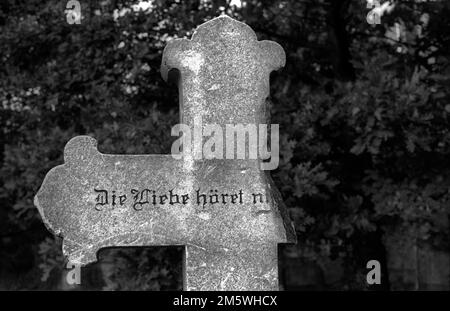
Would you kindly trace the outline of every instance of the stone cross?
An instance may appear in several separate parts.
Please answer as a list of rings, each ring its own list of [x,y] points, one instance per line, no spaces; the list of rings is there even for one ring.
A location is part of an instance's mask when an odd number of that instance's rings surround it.
[[[112,155],[99,153],[95,139],[87,136],[76,136],[68,142],[64,151],[64,164],[50,170],[35,198],[35,203],[48,229],[63,239],[63,252],[70,262],[84,265],[97,260],[97,250],[106,247],[145,246],[170,246],[181,245],[185,247],[184,266],[184,290],[278,290],[278,244],[295,242],[295,235],[280,196],[268,173],[258,167],[261,160],[199,159],[188,156],[177,158],[170,155]],[[250,27],[227,16],[220,16],[198,27],[191,40],[177,39],[169,42],[164,51],[161,70],[164,80],[175,77],[180,91],[181,123],[193,126],[196,118],[201,117],[203,124],[260,124],[268,121],[266,99],[269,94],[269,73],[284,66],[285,56],[283,49],[275,42],[258,40]]]

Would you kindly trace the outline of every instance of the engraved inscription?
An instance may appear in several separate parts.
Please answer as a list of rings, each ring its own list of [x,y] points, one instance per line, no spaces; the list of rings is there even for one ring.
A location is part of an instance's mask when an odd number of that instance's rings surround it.
[[[268,194],[258,193],[246,193],[241,189],[235,192],[220,192],[216,189],[210,189],[206,191],[197,188],[191,196],[189,193],[178,193],[174,188],[167,191],[161,191],[145,188],[140,189],[136,188],[130,189],[128,197],[126,193],[120,193],[115,190],[101,189],[93,188],[96,194],[95,199],[95,210],[102,211],[108,208],[122,207],[127,204],[130,197],[131,207],[136,211],[140,211],[146,207],[150,207],[157,208],[161,206],[182,206],[191,203],[196,206],[204,208],[211,207],[218,205],[224,206],[232,204],[235,205],[241,205],[246,203],[257,204],[266,204],[269,200]]]

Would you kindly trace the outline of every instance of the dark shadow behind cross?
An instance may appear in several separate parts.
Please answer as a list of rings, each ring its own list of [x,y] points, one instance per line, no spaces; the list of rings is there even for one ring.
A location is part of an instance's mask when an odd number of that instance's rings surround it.
[[[98,152],[95,139],[87,136],[78,136],[69,141],[64,152],[64,164],[53,168],[47,175],[35,199],[35,203],[47,227],[56,234],[63,237],[63,251],[71,262],[85,264],[96,261],[96,252],[103,247],[185,245],[184,273],[184,290],[278,290],[278,243],[295,242],[295,235],[279,194],[269,175],[259,167],[261,160],[198,159],[188,155],[176,160],[172,155],[107,155]],[[263,124],[268,118],[265,105],[269,92],[270,72],[283,66],[285,61],[284,50],[272,41],[257,41],[255,33],[247,25],[222,15],[198,27],[191,40],[177,39],[170,42],[164,50],[161,72],[166,81],[172,76],[176,78],[180,92],[181,122],[192,128],[196,124],[215,124],[225,128],[225,124]],[[228,194],[221,205],[209,200],[209,194]],[[261,194],[264,200],[254,200],[253,194]],[[182,194],[190,198],[183,203]]]

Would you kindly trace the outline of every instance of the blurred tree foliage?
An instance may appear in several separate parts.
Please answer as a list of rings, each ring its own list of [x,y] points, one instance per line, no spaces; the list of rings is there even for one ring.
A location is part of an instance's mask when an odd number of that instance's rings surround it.
[[[376,258],[385,264],[384,238],[392,232],[409,234],[414,227],[414,238],[440,249],[449,250],[450,168],[450,63],[450,3],[446,1],[391,1],[389,8],[383,11],[380,25],[371,25],[365,20],[369,10],[365,1],[324,0],[282,1],[278,0],[208,1],[155,0],[136,6],[139,1],[115,0],[94,1],[81,0],[82,24],[68,24],[65,13],[66,0],[5,0],[0,3],[0,120],[1,124],[0,151],[0,288],[54,288],[64,264],[60,249],[60,240],[51,236],[45,229],[33,204],[33,197],[49,169],[63,162],[62,149],[71,137],[82,134],[92,135],[98,140],[100,151],[107,153],[170,153],[170,129],[178,120],[177,88],[163,83],[159,72],[162,50],[169,39],[190,36],[197,25],[222,13],[246,22],[257,32],[259,39],[271,39],[281,44],[287,53],[287,66],[280,72],[274,73],[271,86],[272,122],[281,124],[281,164],[273,175],[295,222],[299,240],[298,245],[286,248],[284,253],[306,256],[318,261],[339,259],[345,272],[333,289],[365,289],[366,261]],[[92,280],[92,288],[123,289],[180,289],[179,249],[130,249],[104,252],[110,263],[108,272],[103,271],[102,286]]]

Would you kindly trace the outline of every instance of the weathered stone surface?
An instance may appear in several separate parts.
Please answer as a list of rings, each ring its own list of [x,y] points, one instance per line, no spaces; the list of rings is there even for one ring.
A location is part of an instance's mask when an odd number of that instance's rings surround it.
[[[178,69],[180,73],[180,100],[182,107],[182,123],[191,125],[195,118],[202,116],[203,123],[213,123],[221,125],[229,123],[267,123],[267,119],[265,100],[269,95],[269,76],[271,71],[276,70],[284,66],[285,62],[285,54],[280,45],[271,41],[257,41],[256,36],[252,29],[244,23],[238,22],[226,16],[221,16],[201,25],[194,34],[192,40],[182,39],[170,41],[164,51],[161,70],[163,78],[167,80],[170,69]]]
[[[48,229],[63,238],[63,251],[70,261],[85,264],[96,261],[96,253],[100,248],[114,246],[184,245],[186,249],[185,264],[185,290],[278,290],[277,243],[295,242],[295,236],[281,199],[269,175],[258,167],[260,160],[200,160],[189,157],[177,160],[170,155],[108,155],[97,152],[95,139],[85,136],[78,136],[69,141],[64,151],[64,164],[53,168],[47,175],[35,199],[35,203]],[[223,15],[200,26],[190,40],[180,39],[170,42],[164,52],[161,71],[164,79],[172,75],[171,69],[178,69],[182,123],[192,126],[200,115],[202,124],[252,123],[267,123],[265,100],[269,92],[269,73],[284,65],[284,52],[278,44],[268,41],[258,41],[250,27]],[[214,196],[206,205],[198,194],[217,194],[218,204]]]

